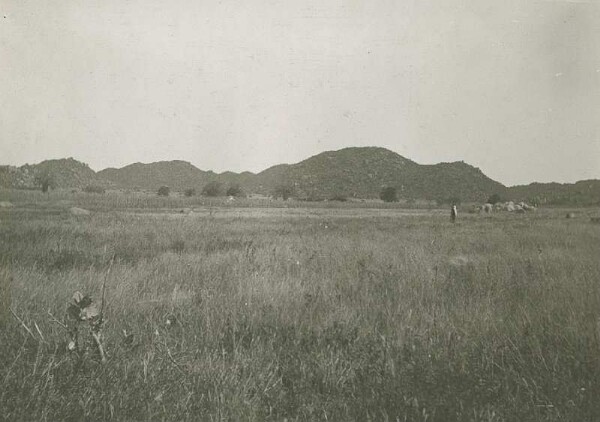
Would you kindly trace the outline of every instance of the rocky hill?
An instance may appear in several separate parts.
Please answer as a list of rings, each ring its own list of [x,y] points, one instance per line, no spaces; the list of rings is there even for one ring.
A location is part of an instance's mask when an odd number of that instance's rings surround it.
[[[202,171],[188,162],[179,160],[173,160],[146,164],[142,163],[135,163],[118,169],[110,168],[98,172],[98,176],[111,182],[120,187],[132,189],[140,189],[155,190],[164,185],[176,190],[183,190],[190,187],[196,187],[201,186],[214,178],[214,173]]]
[[[527,185],[516,186],[508,188],[507,197],[517,201],[526,201],[532,203],[543,205],[570,205],[577,206],[600,205],[600,180],[584,180],[571,184],[567,183],[563,184],[557,183],[534,183]]]
[[[101,178],[86,164],[71,158],[65,159],[47,160],[37,164],[27,164],[20,167],[8,166],[0,166],[0,186],[12,188],[25,189],[33,189],[38,187],[38,179],[45,175],[50,178],[51,186],[65,188],[83,188],[87,186],[96,186],[111,187],[111,183]]]
[[[401,199],[421,199],[441,201],[458,200],[464,202],[471,201],[483,203],[494,193],[507,200],[552,205],[600,205],[600,180],[581,181],[574,184],[538,183],[522,186],[507,187],[489,178],[479,169],[463,162],[443,163],[431,165],[421,165],[385,148],[373,147],[353,147],[339,150],[324,152],[295,164],[282,164],[271,167],[257,174],[246,172],[241,173],[225,172],[220,174],[199,169],[189,162],[178,160],[145,164],[137,163],[120,168],[109,168],[96,173],[85,164],[71,158],[45,161],[38,164],[18,167],[0,166],[0,186],[25,189],[37,187],[36,177],[43,174],[51,174],[54,186],[65,188],[83,188],[91,185],[107,187],[155,191],[163,184],[178,192],[193,187],[198,193],[210,182],[215,181],[221,183],[223,193],[228,186],[239,185],[244,192],[270,195],[283,188],[296,198],[318,200],[340,197],[355,198],[377,198],[384,187],[394,187]]]
[[[287,184],[294,187],[295,194],[300,197],[317,198],[321,199],[339,196],[363,198],[376,198],[384,187],[395,187],[400,198],[425,199],[435,200],[455,198],[465,201],[482,201],[492,192],[502,192],[506,189],[503,185],[488,178],[478,169],[461,162],[430,165],[420,165],[387,149],[375,147],[362,148],[348,148],[337,151],[324,152],[294,165],[281,165],[270,168],[258,174],[256,180],[260,184],[255,188],[265,190],[273,189],[277,184]]]

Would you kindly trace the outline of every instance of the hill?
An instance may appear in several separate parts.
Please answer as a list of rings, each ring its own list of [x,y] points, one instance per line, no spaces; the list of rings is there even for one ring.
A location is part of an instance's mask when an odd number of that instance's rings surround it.
[[[64,188],[83,188],[90,185],[96,185],[106,187],[111,186],[111,183],[101,178],[86,164],[78,161],[72,158],[47,160],[37,164],[26,164],[20,167],[5,166],[0,167],[0,186],[12,188],[27,189],[33,189],[37,187],[36,177],[47,174],[52,178],[52,185]]]
[[[165,185],[176,191],[182,191],[188,188],[195,188],[198,192],[205,185],[212,181],[218,181],[225,187],[236,184],[243,186],[253,186],[252,180],[256,176],[248,171],[240,174],[232,172],[225,172],[220,174],[210,171],[202,171],[187,161],[176,160],[151,163],[147,164],[139,163],[132,164],[119,169],[110,168],[99,171],[98,176],[114,183],[118,186],[131,189],[157,190],[161,186]]]
[[[12,188],[30,189],[36,187],[36,176],[45,173],[51,174],[56,187],[69,188],[83,188],[89,185],[155,191],[164,184],[176,192],[195,187],[198,192],[211,181],[217,181],[225,188],[232,185],[238,185],[247,193],[270,195],[279,189],[284,188],[300,199],[322,200],[336,197],[361,198],[377,198],[384,187],[395,187],[401,199],[419,199],[445,201],[455,199],[463,201],[485,202],[490,195],[495,194],[510,200],[553,205],[600,205],[600,180],[581,181],[573,184],[545,183],[534,183],[522,186],[507,187],[489,178],[479,169],[463,162],[442,163],[427,165],[421,165],[394,152],[381,147],[352,147],[321,153],[295,164],[282,164],[271,167],[257,174],[246,172],[241,173],[204,171],[185,161],[178,160],[149,163],[136,163],[120,168],[108,168],[96,173],[87,165],[71,158],[45,161],[38,164],[18,167],[0,165],[0,186]]]
[[[577,206],[600,205],[600,180],[584,180],[571,184],[567,183],[563,184],[557,183],[532,183],[528,185],[513,186],[508,189],[508,197],[518,201],[525,201],[542,205],[572,205]]]
[[[191,187],[200,186],[206,183],[214,177],[214,173],[202,171],[188,162],[179,160],[173,160],[146,164],[142,163],[135,163],[118,169],[112,168],[105,169],[98,172],[98,176],[114,183],[118,186],[131,189],[143,189],[156,190],[159,186],[165,185],[177,190],[182,190]]]
[[[361,198],[377,198],[382,188],[388,186],[395,187],[402,198],[425,199],[435,200],[440,199],[458,198],[464,201],[483,201],[491,192],[502,191],[507,189],[501,184],[488,178],[478,169],[462,162],[431,165],[420,165],[385,148],[371,147],[347,148],[337,151],[324,152],[294,165],[280,165],[269,168],[257,175],[258,189],[271,190],[278,184],[286,184],[293,187],[297,196],[322,199],[340,195]]]

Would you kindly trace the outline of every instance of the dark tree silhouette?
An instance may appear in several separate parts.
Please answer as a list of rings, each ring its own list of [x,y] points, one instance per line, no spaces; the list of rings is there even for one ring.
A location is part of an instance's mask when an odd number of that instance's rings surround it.
[[[274,198],[281,198],[285,200],[289,199],[294,193],[294,189],[292,186],[288,185],[278,185],[275,189],[273,194]]]
[[[50,188],[54,189],[56,185],[55,179],[53,175],[50,171],[46,169],[47,170],[40,170],[35,177],[35,181],[36,185],[40,188],[43,193],[48,193]]]
[[[161,186],[158,190],[158,192],[157,192],[159,196],[169,196],[170,192],[170,188],[167,186]]]
[[[215,181],[212,181],[205,185],[202,191],[202,195],[205,196],[212,197],[216,197],[222,195],[222,186],[219,182]]]
[[[226,192],[226,195],[229,196],[239,197],[244,196],[244,193],[242,189],[239,185],[235,184],[234,184],[230,186],[229,187]]]
[[[380,193],[380,199],[381,199],[385,202],[393,202],[397,201],[397,193],[396,188],[392,187],[385,187]]]

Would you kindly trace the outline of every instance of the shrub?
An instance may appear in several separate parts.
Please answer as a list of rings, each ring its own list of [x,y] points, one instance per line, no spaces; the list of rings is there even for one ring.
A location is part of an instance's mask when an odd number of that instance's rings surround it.
[[[53,190],[56,186],[56,182],[54,177],[52,173],[48,170],[42,170],[37,173],[34,180],[36,185],[40,188],[43,193],[47,193],[51,187]]]
[[[184,190],[184,195],[187,197],[191,197],[196,195],[196,190],[193,188],[189,188]]]
[[[230,186],[229,187],[226,192],[226,195],[229,196],[240,197],[244,196],[244,193],[242,189],[239,185],[235,184]]]
[[[502,203],[507,202],[504,198],[497,193],[492,194],[487,200],[487,203],[491,204]]]
[[[294,188],[290,185],[278,185],[275,189],[273,195],[274,199],[281,198],[284,200],[286,200],[290,198],[294,193]]]
[[[184,252],[185,248],[185,241],[181,239],[177,239],[172,242],[170,248],[173,252],[180,254]]]
[[[105,192],[105,188],[101,186],[97,185],[88,185],[84,187],[83,191],[87,193],[100,194],[104,194]]]
[[[436,201],[437,205],[441,206],[442,205],[460,205],[461,203],[461,199],[457,197],[448,197],[446,198],[440,198],[436,199]]]
[[[397,201],[397,193],[396,188],[392,187],[385,187],[380,193],[380,199],[381,199],[385,202],[393,202]]]
[[[157,192],[159,196],[169,196],[170,192],[170,188],[167,186],[161,186],[158,190],[158,192]]]
[[[205,185],[202,191],[202,195],[205,196],[212,197],[216,197],[222,195],[222,186],[219,182],[215,181],[212,181]]]

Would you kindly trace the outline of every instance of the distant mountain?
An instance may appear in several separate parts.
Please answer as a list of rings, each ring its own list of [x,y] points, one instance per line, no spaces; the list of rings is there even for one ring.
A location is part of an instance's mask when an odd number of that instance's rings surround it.
[[[37,187],[36,176],[46,173],[51,176],[53,186],[65,188],[82,188],[92,185],[107,187],[112,186],[109,182],[100,178],[87,164],[78,161],[72,158],[66,159],[47,160],[37,164],[31,165],[27,164],[20,167],[8,166],[0,166],[0,186],[24,189],[32,189]]]
[[[347,148],[337,151],[324,152],[294,165],[280,165],[272,167],[258,174],[256,180],[259,184],[258,189],[271,190],[278,184],[287,184],[294,187],[296,195],[303,197],[324,199],[340,195],[361,198],[376,198],[385,186],[395,187],[400,198],[427,199],[443,199],[456,198],[465,201],[481,201],[486,199],[490,192],[504,192],[506,188],[501,184],[488,178],[478,169],[461,162],[430,165],[420,165],[387,149],[375,147],[363,147],[361,148]]]
[[[600,205],[600,180],[583,180],[572,184],[548,183],[533,183],[525,185],[510,187],[507,194],[509,198],[519,201],[526,201],[543,205],[577,205],[581,206],[594,205]]]
[[[506,199],[542,204],[569,205],[600,205],[600,180],[581,181],[574,184],[534,183],[524,186],[507,187],[489,178],[479,169],[463,162],[442,163],[431,165],[421,165],[385,148],[373,147],[352,147],[334,151],[324,152],[295,164],[282,164],[271,167],[257,174],[246,172],[241,173],[204,171],[185,161],[177,160],[145,164],[137,163],[120,168],[108,168],[96,173],[85,164],[73,159],[48,160],[35,165],[25,165],[20,167],[0,166],[0,186],[15,188],[34,188],[36,175],[46,172],[52,175],[56,187],[71,188],[83,188],[90,185],[155,191],[163,184],[178,192],[193,187],[199,192],[211,181],[217,181],[225,188],[232,185],[238,185],[247,193],[271,194],[283,187],[290,190],[296,198],[318,200],[338,197],[377,198],[384,187],[395,187],[401,199],[452,200],[483,202],[494,193]]]
[[[141,163],[134,163],[118,169],[112,168],[105,169],[98,172],[98,176],[114,183],[120,187],[132,189],[143,189],[156,190],[159,186],[165,185],[175,190],[182,190],[191,187],[202,186],[210,180],[214,178],[214,173],[202,171],[188,162],[179,160],[173,161],[165,161],[147,164]]]
[[[125,188],[133,189],[156,190],[161,186],[168,186],[175,191],[182,191],[188,188],[195,188],[199,192],[203,186],[212,181],[218,181],[225,187],[236,184],[242,186],[252,186],[252,181],[255,175],[249,172],[238,173],[226,172],[219,174],[209,171],[202,171],[187,161],[175,160],[173,161],[165,161],[146,164],[142,163],[136,163],[118,169],[110,168],[99,171],[97,176],[112,182],[116,185]]]
[[[203,171],[185,161],[172,161],[147,164],[136,163],[119,169],[108,169],[100,171],[97,175],[122,187],[154,190],[164,184],[177,191],[192,187],[200,188],[211,181],[218,181],[225,187],[234,184],[240,185],[247,193],[271,194],[280,186],[289,186],[296,197],[308,199],[324,199],[340,196],[363,198],[377,198],[383,187],[390,186],[397,188],[400,197],[422,199],[458,198],[462,200],[484,201],[490,193],[505,190],[503,185],[488,178],[478,169],[461,162],[430,165],[420,165],[387,149],[375,147],[355,147],[322,153],[295,164],[283,164],[274,166],[257,174],[246,172],[241,174],[229,172],[219,174]]]

